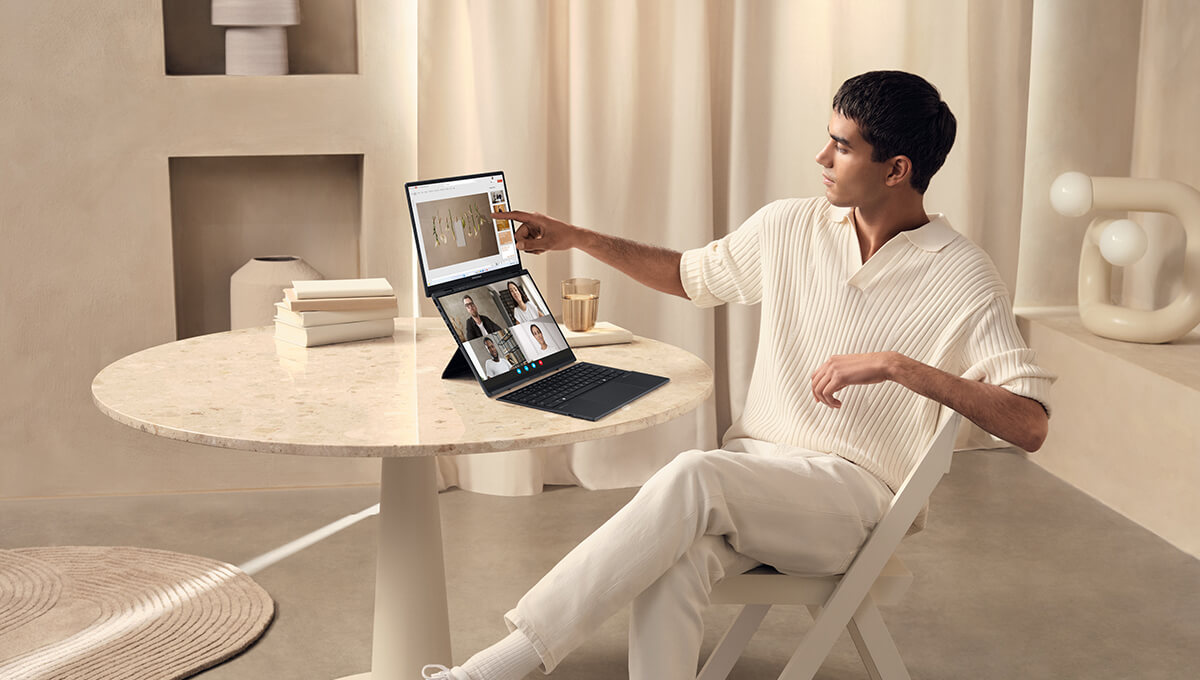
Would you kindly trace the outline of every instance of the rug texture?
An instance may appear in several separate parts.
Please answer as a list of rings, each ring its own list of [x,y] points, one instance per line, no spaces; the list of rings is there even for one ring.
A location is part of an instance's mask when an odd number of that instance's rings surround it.
[[[192,555],[130,547],[48,547],[0,551],[0,678],[7,680],[113,680],[120,679],[164,680],[188,677],[242,652],[263,634],[275,614],[272,598],[248,576],[231,565]]]

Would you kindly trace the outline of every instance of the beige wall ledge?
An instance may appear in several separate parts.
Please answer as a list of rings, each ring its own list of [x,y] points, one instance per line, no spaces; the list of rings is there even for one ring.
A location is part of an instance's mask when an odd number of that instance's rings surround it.
[[[1171,344],[1143,345],[1100,338],[1085,330],[1076,312],[1060,308],[1049,310],[1026,308],[1017,315],[1021,329],[1042,365],[1060,376],[1053,393],[1053,412],[1049,436],[1041,451],[1031,457],[1036,463],[1192,555],[1200,558],[1200,527],[1195,520],[1200,513],[1200,444],[1200,329]]]

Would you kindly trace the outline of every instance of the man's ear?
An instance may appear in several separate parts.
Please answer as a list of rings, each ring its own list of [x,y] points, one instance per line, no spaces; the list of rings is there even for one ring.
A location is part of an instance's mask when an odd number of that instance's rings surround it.
[[[906,156],[900,155],[892,158],[888,161],[888,173],[885,179],[886,186],[896,186],[907,179],[911,182],[912,168],[912,161]]]

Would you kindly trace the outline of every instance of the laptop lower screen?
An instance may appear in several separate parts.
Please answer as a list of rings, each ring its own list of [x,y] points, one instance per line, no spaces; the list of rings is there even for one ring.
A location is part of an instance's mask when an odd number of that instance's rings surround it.
[[[456,292],[435,296],[435,302],[459,343],[481,384],[488,394],[535,378],[553,369],[574,361],[574,357],[544,299],[527,272],[519,276]]]

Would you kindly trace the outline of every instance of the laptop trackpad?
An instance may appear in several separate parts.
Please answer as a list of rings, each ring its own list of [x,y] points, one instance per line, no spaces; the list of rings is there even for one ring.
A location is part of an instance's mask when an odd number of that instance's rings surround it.
[[[668,382],[666,378],[633,372],[588,391],[564,405],[571,415],[591,420],[597,419],[614,411],[644,394]]]

